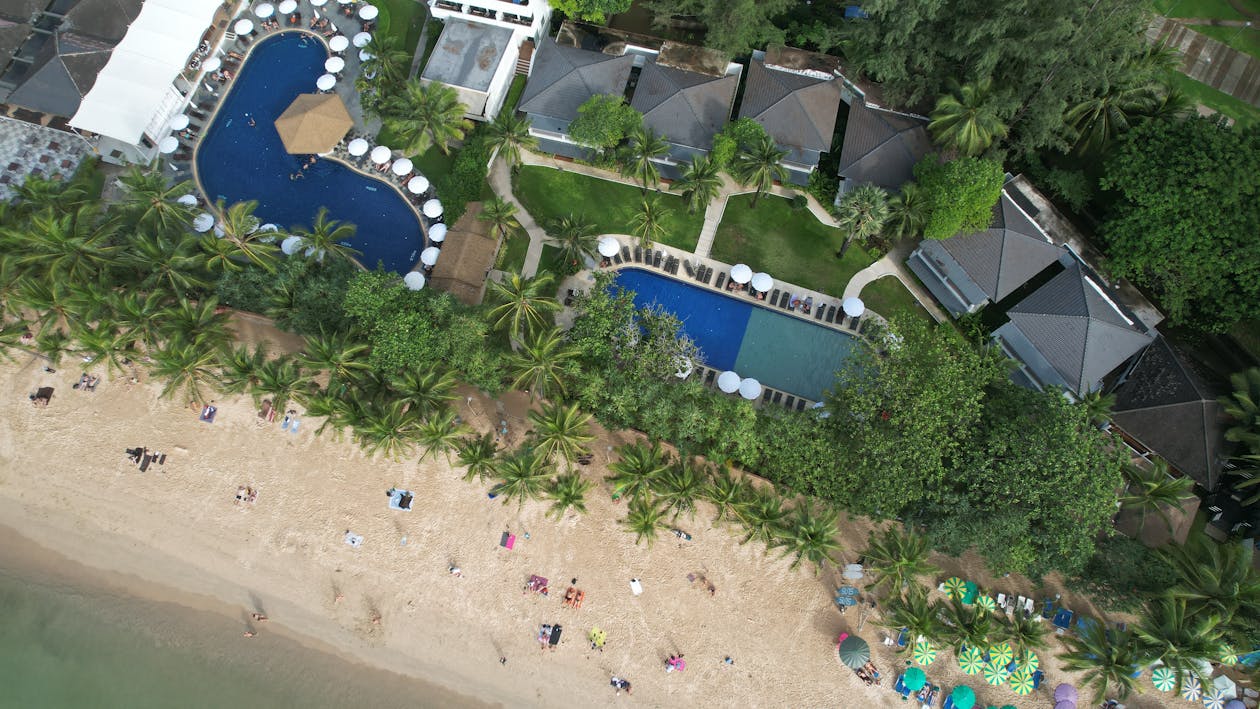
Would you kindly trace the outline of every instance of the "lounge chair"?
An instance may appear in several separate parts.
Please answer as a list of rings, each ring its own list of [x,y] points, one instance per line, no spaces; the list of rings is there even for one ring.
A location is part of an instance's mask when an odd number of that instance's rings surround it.
[[[910,634],[909,628],[902,628],[896,640],[896,646],[899,648],[903,648],[907,646]]]
[[[620,254],[622,258],[622,261],[628,263],[631,258],[631,254],[630,250],[628,246],[623,245],[621,249]]]
[[[560,625],[554,625],[551,630],[550,637],[548,641],[553,648],[559,644],[561,638],[562,628]]]
[[[683,259],[683,267],[688,277],[693,278],[695,277],[695,270],[691,263],[689,259]]]
[[[771,306],[776,306],[780,296],[780,289],[774,289],[771,294],[769,302]]]
[[[1029,598],[1025,602],[1023,607],[1026,617],[1031,617],[1034,613],[1034,603],[1033,599]]]
[[[653,267],[659,268],[661,265],[663,254],[661,251],[657,250],[654,254],[653,259]]]
[[[1056,628],[1057,634],[1062,634],[1069,630],[1072,624],[1074,617],[1074,613],[1070,610],[1066,608],[1059,608],[1053,617],[1053,624]]]
[[[836,310],[836,305],[832,305],[827,308],[826,322],[833,323],[834,321]]]
[[[620,254],[615,254],[613,258],[613,262],[618,265],[622,264],[623,260]]]
[[[722,290],[725,284],[727,278],[727,274],[724,270],[723,272],[719,273],[716,284],[716,289]]]
[[[652,252],[651,248],[645,248],[643,254],[643,261],[646,265],[651,266],[652,262]]]
[[[802,399],[798,399],[795,407],[797,411],[804,411],[806,404],[806,400]]]
[[[716,374],[716,370],[709,369],[707,373],[704,380],[704,384],[707,386],[712,386],[714,382]]]
[[[635,246],[633,253],[635,263],[642,263],[642,248],[639,246]]]
[[[826,307],[820,303],[814,316],[816,320],[821,321],[825,315]]]
[[[780,305],[782,309],[791,309],[790,306],[791,301],[795,298],[794,294],[785,293],[780,301]]]
[[[795,397],[791,395],[787,395],[784,403],[785,407],[789,409],[793,408],[795,400]]]
[[[782,392],[775,391],[772,398],[772,403],[777,405],[781,403],[782,399]]]
[[[139,467],[140,472],[146,472],[153,460],[153,456],[149,453],[145,452],[140,462]]]
[[[710,283],[714,272],[714,269],[710,267],[706,267],[704,276],[703,281],[706,285]]]

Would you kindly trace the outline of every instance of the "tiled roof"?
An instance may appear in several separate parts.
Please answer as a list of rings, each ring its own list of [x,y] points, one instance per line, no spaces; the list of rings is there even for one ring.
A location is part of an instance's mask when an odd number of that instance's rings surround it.
[[[518,107],[521,111],[569,121],[577,118],[577,108],[594,95],[605,94],[620,95],[624,92],[634,60],[633,55],[611,56],[596,52],[557,45],[551,38],[544,38],[539,43],[527,84]]]
[[[716,77],[664,66],[649,59],[642,70],[631,104],[637,110],[644,114],[645,125],[670,142],[694,148],[707,150],[711,146],[714,135],[729,121],[731,106],[738,84],[738,75]]]
[[[752,118],[762,125],[777,144],[795,153],[806,151],[824,152],[830,149],[841,97],[841,84],[837,79],[824,80],[779,69],[769,68],[762,61],[750,60],[747,80],[739,116]]]
[[[926,121],[906,115],[867,106],[864,101],[859,99],[852,102],[846,124],[839,165],[839,175],[846,180],[861,184],[874,184],[885,189],[894,190],[913,178],[913,169],[916,163],[932,151],[932,144],[926,130]]]
[[[1045,237],[1033,222],[1023,215],[1004,190],[1002,196],[995,208],[993,227],[982,232],[960,235],[944,240],[940,243],[992,301],[1000,301],[1060,258],[1065,251]]]

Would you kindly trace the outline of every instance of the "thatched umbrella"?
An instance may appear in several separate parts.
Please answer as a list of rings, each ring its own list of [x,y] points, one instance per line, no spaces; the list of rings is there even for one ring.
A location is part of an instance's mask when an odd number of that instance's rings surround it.
[[[287,151],[291,154],[319,154],[331,151],[353,126],[353,121],[340,97],[335,94],[302,94],[276,119],[275,126]]]

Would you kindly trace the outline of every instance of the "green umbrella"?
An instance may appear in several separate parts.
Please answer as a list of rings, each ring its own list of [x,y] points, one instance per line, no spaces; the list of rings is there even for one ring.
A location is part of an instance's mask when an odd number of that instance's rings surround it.
[[[964,585],[962,598],[961,599],[962,603],[969,605],[974,603],[979,590],[977,584],[968,580]]]
[[[945,591],[951,599],[961,599],[963,595],[965,587],[964,582],[958,577],[951,577],[944,582]]]
[[[929,641],[923,640],[916,643],[913,652],[914,661],[924,666],[929,665],[935,661],[937,653]]]
[[[991,596],[985,595],[981,595],[976,599],[976,604],[985,610],[992,612],[996,610],[996,602]]]
[[[972,709],[975,704],[975,695],[973,690],[967,686],[963,685],[955,688],[950,696],[953,704],[956,709]]]
[[[870,660],[870,651],[868,643],[857,635],[849,635],[839,646],[838,651],[841,661],[847,666],[855,670],[863,667]]]
[[[1039,659],[1036,653],[1031,650],[1026,649],[1017,656],[1016,660],[1018,665],[1018,669],[1022,669],[1031,672],[1036,670],[1039,666]]]
[[[906,688],[912,692],[916,692],[924,686],[926,682],[926,677],[924,672],[920,669],[916,667],[909,667],[903,675],[903,683]]]
[[[1219,648],[1219,652],[1220,660],[1223,664],[1232,665],[1238,664],[1239,660],[1236,652],[1231,645],[1222,643]]]
[[[1013,705],[1005,705],[1000,709],[1018,709]]]
[[[1019,670],[1010,676],[1010,688],[1018,695],[1024,696],[1030,694],[1033,690],[1033,679],[1031,671],[1023,670]]]
[[[983,671],[984,678],[987,683],[991,685],[997,686],[1002,684],[1006,681],[1008,674],[1004,666],[991,664],[986,664]]]
[[[1003,667],[1005,667],[1010,664],[1014,655],[1014,651],[1009,642],[1003,642],[992,646],[989,650],[989,663]]]
[[[1166,692],[1171,691],[1175,688],[1177,680],[1175,672],[1171,669],[1167,667],[1158,667],[1152,673],[1152,681],[1155,687],[1161,691]]]
[[[970,675],[977,674],[981,672],[985,664],[979,648],[973,647],[968,647],[959,656],[959,663],[964,672]]]

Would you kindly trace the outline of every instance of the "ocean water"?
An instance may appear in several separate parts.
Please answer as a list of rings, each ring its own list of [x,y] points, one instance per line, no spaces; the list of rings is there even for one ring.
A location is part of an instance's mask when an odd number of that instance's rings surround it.
[[[273,632],[263,623],[258,638],[243,638],[244,622],[216,613],[133,597],[107,584],[89,585],[51,569],[24,566],[0,549],[0,707],[52,709],[75,708],[111,709],[251,707],[329,709],[336,707],[420,707],[452,705],[445,692],[426,693],[423,684],[356,664],[306,647]]]

